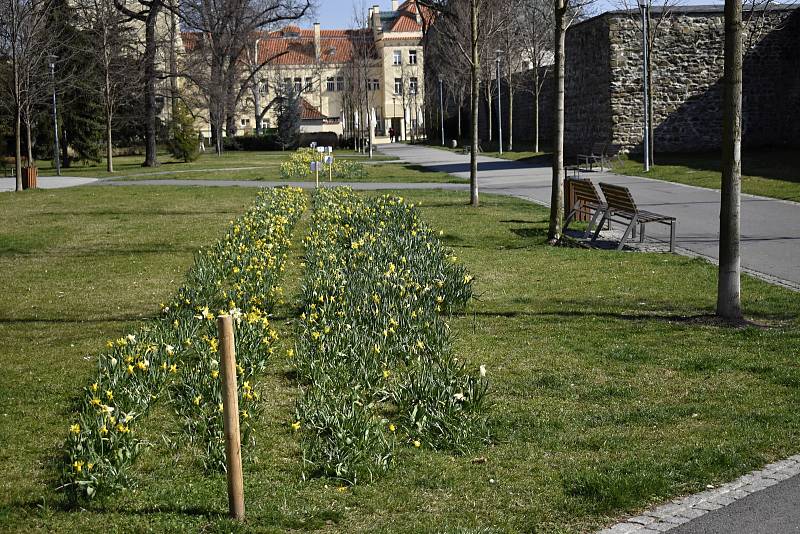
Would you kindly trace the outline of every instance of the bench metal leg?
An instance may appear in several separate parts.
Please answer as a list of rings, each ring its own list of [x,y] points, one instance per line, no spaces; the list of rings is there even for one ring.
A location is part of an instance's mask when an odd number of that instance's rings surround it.
[[[670,252],[673,253],[675,248],[675,237],[676,227],[677,221],[673,220],[671,223],[670,228]]]
[[[592,217],[584,234],[584,239],[588,238],[589,234],[590,234],[593,227],[594,226],[599,215],[602,210],[596,209]],[[602,221],[600,225],[599,227],[602,227]]]
[[[637,222],[637,218],[635,215],[627,227],[618,245],[617,249],[618,251],[622,250],[627,239],[632,230],[635,229]]]
[[[576,215],[579,207],[580,201],[576,201],[568,214],[566,219],[562,228],[562,232],[565,232],[567,228],[572,220]]]
[[[639,242],[643,244],[645,237],[645,223],[640,223],[639,228],[640,228],[639,233]]]
[[[595,241],[600,234],[600,230],[604,229],[603,228],[603,224],[606,220],[608,214],[609,213],[604,211],[603,213],[603,217],[604,218],[600,219],[600,224],[597,225],[597,229],[594,231],[594,235],[592,237],[592,241]]]

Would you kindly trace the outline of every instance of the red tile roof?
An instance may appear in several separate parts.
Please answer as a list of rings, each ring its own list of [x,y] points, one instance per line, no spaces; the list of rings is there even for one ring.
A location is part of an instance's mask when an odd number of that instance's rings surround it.
[[[270,63],[276,65],[299,65],[315,63],[314,34],[313,30],[302,29],[295,27],[287,27],[281,30],[263,34],[259,43],[259,61],[266,61],[270,58],[274,58]],[[320,30],[320,63],[346,63],[352,59],[356,46],[360,43],[369,43],[372,39],[371,31],[364,29],[356,30]]]
[[[301,120],[323,120],[328,118],[321,113],[318,108],[309,103],[306,99],[301,97],[300,99],[301,107]]]

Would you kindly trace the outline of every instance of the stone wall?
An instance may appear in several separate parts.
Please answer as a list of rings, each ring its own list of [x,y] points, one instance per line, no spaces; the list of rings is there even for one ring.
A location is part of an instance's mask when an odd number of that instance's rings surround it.
[[[618,12],[605,14],[575,25],[568,30],[566,43],[565,148],[568,154],[584,150],[596,142],[614,143],[631,152],[641,152],[643,131],[642,60],[641,32],[637,13]],[[654,104],[654,138],[656,152],[719,150],[721,142],[721,114],[724,34],[724,14],[720,8],[698,7],[675,8],[671,15],[660,20],[659,12],[653,12],[654,49],[651,57]],[[800,9],[772,9],[764,13],[754,13],[745,27],[745,53],[743,73],[743,145],[747,147],[770,146],[800,146]],[[517,90],[514,104],[514,138],[517,145],[530,143],[532,138],[533,98],[530,91]],[[546,148],[552,140],[553,122],[552,118],[553,78],[550,72],[540,95],[540,141]],[[481,98],[480,138],[488,139],[486,98]],[[515,84],[519,87],[531,87],[531,71],[516,75]],[[507,133],[507,89],[503,88],[504,129]],[[468,121],[468,105],[463,118]]]
[[[714,150],[719,148],[721,141],[722,118],[721,114],[724,34],[724,16],[722,11],[712,10],[691,11],[687,8],[662,19],[655,33],[652,57],[653,110],[655,150],[668,152]],[[743,145],[758,146],[797,143],[798,106],[800,102],[800,70],[794,67],[800,54],[800,43],[797,39],[798,12],[773,10],[754,14],[751,22],[745,25],[744,41],[747,46],[743,77]],[[641,32],[637,15],[615,14],[606,15],[612,52],[611,73],[611,119],[614,125],[612,142],[640,153],[643,131],[642,60]],[[652,26],[658,24],[660,15],[654,12]],[[584,25],[601,25],[600,21],[592,20]]]

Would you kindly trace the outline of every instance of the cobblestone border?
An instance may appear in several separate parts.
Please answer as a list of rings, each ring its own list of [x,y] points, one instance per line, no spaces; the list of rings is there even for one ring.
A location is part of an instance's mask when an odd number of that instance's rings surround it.
[[[666,531],[704,515],[711,511],[725,507],[749,495],[800,474],[800,453],[781,461],[770,464],[763,468],[744,475],[736,480],[696,494],[674,500],[598,532],[597,534],[653,534]]]

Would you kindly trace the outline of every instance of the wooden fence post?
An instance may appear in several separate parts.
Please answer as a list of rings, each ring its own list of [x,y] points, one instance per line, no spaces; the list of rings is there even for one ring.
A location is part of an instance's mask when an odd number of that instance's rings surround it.
[[[244,505],[239,416],[236,361],[235,360],[235,344],[232,319],[228,314],[217,317],[217,323],[221,356],[220,362],[222,383],[224,430],[227,471],[227,487],[230,517],[241,521],[245,518]]]

